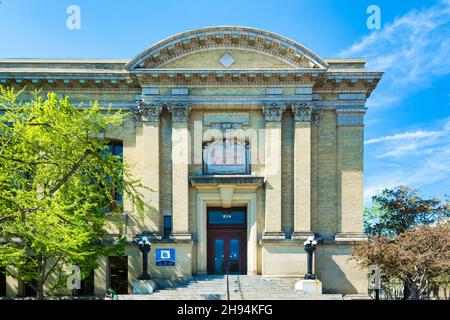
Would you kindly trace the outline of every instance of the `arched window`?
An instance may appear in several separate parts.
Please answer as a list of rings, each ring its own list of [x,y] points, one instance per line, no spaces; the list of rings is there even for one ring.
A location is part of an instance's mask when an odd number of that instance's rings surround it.
[[[250,163],[249,144],[245,142],[234,139],[224,139],[222,140],[218,140],[205,143],[203,147],[203,174],[250,174]]]

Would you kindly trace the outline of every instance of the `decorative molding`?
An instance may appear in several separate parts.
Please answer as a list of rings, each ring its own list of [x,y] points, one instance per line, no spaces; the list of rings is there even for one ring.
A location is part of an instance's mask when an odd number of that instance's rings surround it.
[[[180,102],[176,103],[168,103],[167,106],[168,110],[171,112],[172,116],[172,121],[181,122],[187,122],[189,118],[189,114],[192,108],[191,104],[188,102]]]
[[[338,99],[341,100],[366,100],[366,94],[364,93],[341,93],[343,94],[339,94]]]
[[[160,89],[158,88],[147,87],[143,87],[142,90],[142,94],[145,95],[159,95],[160,93]]]
[[[237,48],[244,48],[264,52],[283,60],[296,67],[317,68],[327,68],[328,64],[318,56],[296,42],[276,34],[252,28],[220,26],[198,29],[173,36],[154,45],[140,54],[127,64],[126,68],[129,70],[138,70],[141,68],[154,68],[162,65],[178,57],[191,52],[218,47]]]
[[[228,69],[230,66],[234,64],[235,60],[235,59],[232,54],[231,54],[227,52],[219,59],[219,61],[224,67]]]
[[[355,127],[364,126],[364,116],[366,112],[366,108],[362,109],[336,109],[337,121],[337,126],[340,127]]]
[[[283,88],[266,88],[265,93],[267,95],[282,95],[283,93]]]
[[[245,112],[237,112],[229,113],[219,112],[221,113],[215,112],[205,112],[203,115],[203,125],[207,126],[220,123],[231,123],[245,125],[250,125],[250,118],[249,113]]]
[[[267,102],[262,104],[262,110],[264,114],[265,118],[265,121],[270,122],[282,121],[282,115],[286,108],[286,106],[284,102]]]
[[[294,102],[290,103],[292,110],[294,114],[294,120],[297,121],[306,122],[310,122],[312,118],[312,111],[313,109],[311,104],[309,103],[303,103]]]
[[[162,110],[162,106],[161,103],[153,102],[145,102],[137,99],[136,103],[137,107],[131,111],[134,117],[136,126],[140,126],[144,122],[158,122],[160,114]]]
[[[313,109],[311,117],[311,125],[316,126],[318,126],[320,123],[320,118],[322,111],[321,109]]]
[[[295,92],[293,92],[297,95],[312,95],[313,92],[312,87],[297,87],[299,88],[295,88]]]
[[[189,90],[186,88],[172,88],[171,93],[173,95],[187,95],[189,94]]]
[[[211,128],[220,130],[222,131],[231,129],[235,130],[240,129],[244,128],[243,127],[242,123],[222,122],[224,123],[211,123]]]

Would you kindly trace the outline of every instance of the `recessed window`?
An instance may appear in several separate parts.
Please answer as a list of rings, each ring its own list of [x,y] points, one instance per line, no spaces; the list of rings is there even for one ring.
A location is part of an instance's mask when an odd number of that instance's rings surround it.
[[[123,146],[122,141],[110,141],[108,144],[107,152],[114,156],[119,156],[117,157],[123,158]],[[123,205],[123,191],[121,187],[121,186],[114,188],[114,190],[112,190],[113,208],[116,208],[117,206],[122,207]]]
[[[169,239],[170,234],[172,231],[172,216],[168,215],[164,215],[164,222],[163,220],[164,228],[164,239]]]

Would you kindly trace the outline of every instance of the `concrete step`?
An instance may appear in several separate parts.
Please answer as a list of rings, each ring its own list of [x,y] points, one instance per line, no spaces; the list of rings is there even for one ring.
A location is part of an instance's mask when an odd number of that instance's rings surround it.
[[[342,295],[322,295],[317,297],[303,296],[294,290],[295,279],[280,279],[282,278],[267,279],[260,276],[234,275],[229,275],[229,291],[231,300],[307,300],[318,299],[343,300]],[[149,295],[124,295],[119,297],[119,299],[154,300],[226,300],[226,276],[203,276],[195,276],[192,280],[180,282],[172,287],[162,288]]]

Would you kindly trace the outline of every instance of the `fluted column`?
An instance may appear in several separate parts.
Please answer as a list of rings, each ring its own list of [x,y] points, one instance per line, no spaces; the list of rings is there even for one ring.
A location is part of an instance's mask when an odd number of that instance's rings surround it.
[[[263,239],[284,239],[285,235],[281,228],[281,208],[282,204],[281,199],[282,186],[281,181],[281,122],[284,111],[286,107],[283,103],[279,102],[263,103],[262,110],[265,117],[265,170],[266,184],[265,207],[265,230],[263,235]]]
[[[160,155],[159,118],[162,108],[160,103],[137,101],[137,107],[134,111],[134,117],[137,128],[136,141],[136,145],[135,149],[139,151],[139,161],[133,164],[132,169],[136,177],[140,178],[144,186],[150,189],[143,189],[143,200],[152,207],[152,210],[148,209],[144,211],[143,221],[135,223],[136,227],[135,233],[146,233],[157,238],[161,238],[159,227],[160,223],[159,188],[159,175]]]
[[[293,239],[304,239],[313,234],[311,228],[311,130],[312,108],[311,104],[307,103],[292,103],[292,109],[295,121],[294,148],[294,232],[292,236]]]
[[[189,196],[188,192],[189,188],[188,174],[189,156],[189,138],[188,123],[191,106],[189,103],[174,103],[167,106],[172,115],[172,194],[173,208],[172,217],[173,223],[172,228],[171,239],[191,240],[191,235],[189,228]]]

